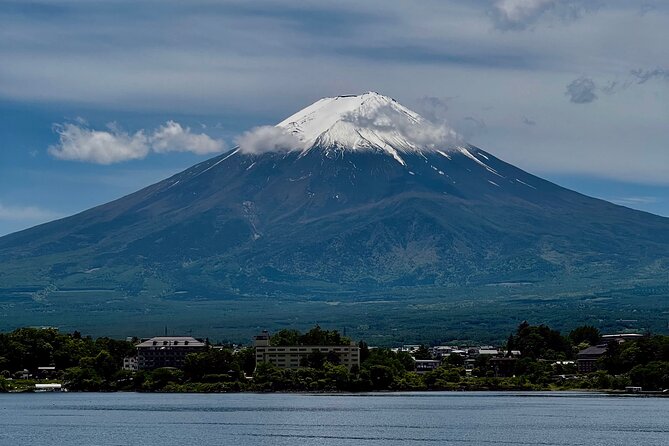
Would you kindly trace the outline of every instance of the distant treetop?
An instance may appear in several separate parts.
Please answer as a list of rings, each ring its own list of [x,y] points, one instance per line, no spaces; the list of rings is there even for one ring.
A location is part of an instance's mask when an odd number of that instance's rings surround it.
[[[303,334],[299,331],[294,329],[283,329],[272,335],[269,342],[273,346],[295,346],[299,345],[322,346],[329,345],[342,346],[351,344],[351,339],[342,335],[336,330],[323,330],[318,324],[307,332]]]

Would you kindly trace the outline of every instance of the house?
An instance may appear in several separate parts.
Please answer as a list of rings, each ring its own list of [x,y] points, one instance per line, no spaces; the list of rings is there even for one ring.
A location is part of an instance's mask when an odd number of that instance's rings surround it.
[[[500,355],[498,350],[491,347],[483,347],[478,350],[477,355],[480,356],[496,356]]]
[[[270,363],[277,367],[287,369],[296,369],[304,367],[309,357],[318,351],[325,356],[334,354],[338,356],[340,364],[345,366],[350,370],[355,366],[360,367],[360,350],[358,346],[353,343],[349,345],[311,346],[303,345],[281,346],[272,346],[270,343],[270,336],[267,331],[263,331],[262,333],[254,337],[253,345],[256,352],[256,365],[262,362]]]
[[[515,370],[515,365],[518,359],[513,357],[494,357],[489,360],[489,364],[493,370],[496,377],[510,377],[514,376]]]
[[[422,374],[436,369],[441,365],[441,361],[437,360],[415,360],[415,369],[418,374]]]
[[[579,373],[588,373],[597,370],[598,366],[597,363],[598,359],[602,357],[606,353],[607,349],[607,344],[599,344],[601,345],[592,346],[580,351],[577,355],[577,369]]]
[[[436,346],[432,348],[431,347],[430,352],[432,356],[438,359],[442,359],[449,356],[456,347],[450,346]]]
[[[124,357],[123,360],[123,370],[133,371],[137,371],[139,369],[138,364],[138,360],[137,356],[133,356],[129,357]]]
[[[137,352],[137,366],[139,370],[150,370],[158,368],[167,367],[182,368],[185,362],[186,356],[191,353],[203,352],[207,347],[205,343],[192,337],[174,337],[162,336],[145,340],[136,346]]]

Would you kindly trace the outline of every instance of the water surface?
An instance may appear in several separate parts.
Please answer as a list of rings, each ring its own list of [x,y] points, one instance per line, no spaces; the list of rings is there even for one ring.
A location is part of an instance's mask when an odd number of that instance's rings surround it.
[[[0,445],[99,446],[116,445],[319,445],[411,445],[434,444],[459,445],[576,445],[601,446],[624,445],[665,446],[669,444],[669,399],[574,393],[502,393],[488,392],[444,393],[403,393],[359,395],[275,394],[178,394],[92,393],[0,394]]]

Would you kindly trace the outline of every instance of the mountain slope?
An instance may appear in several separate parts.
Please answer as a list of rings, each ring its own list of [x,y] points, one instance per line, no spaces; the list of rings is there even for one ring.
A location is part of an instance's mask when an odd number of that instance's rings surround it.
[[[290,296],[296,300],[331,296],[355,300],[361,292],[389,291],[407,286],[446,290],[529,283],[556,287],[573,285],[578,289],[666,282],[669,262],[669,219],[621,207],[567,190],[521,170],[480,149],[458,140],[450,129],[434,125],[390,99],[372,92],[364,95],[323,99],[277,125],[294,138],[294,147],[262,153],[249,153],[239,147],[126,197],[67,218],[0,238],[0,286],[6,295],[26,290],[41,297],[40,290],[114,290],[124,297],[141,295],[176,296],[180,299],[211,298],[237,299],[241,296]]]

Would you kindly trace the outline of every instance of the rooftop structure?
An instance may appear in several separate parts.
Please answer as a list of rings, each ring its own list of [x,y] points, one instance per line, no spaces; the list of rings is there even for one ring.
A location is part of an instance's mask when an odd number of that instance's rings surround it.
[[[164,367],[169,367],[182,368],[188,354],[202,351],[206,349],[206,343],[192,337],[177,337],[161,336],[145,340],[136,346],[137,350],[137,367],[141,370],[147,370]]]
[[[598,359],[606,353],[607,349],[607,344],[601,344],[596,346],[592,346],[580,351],[577,355],[577,365],[579,373],[588,373],[597,370],[598,366],[597,363]]]

